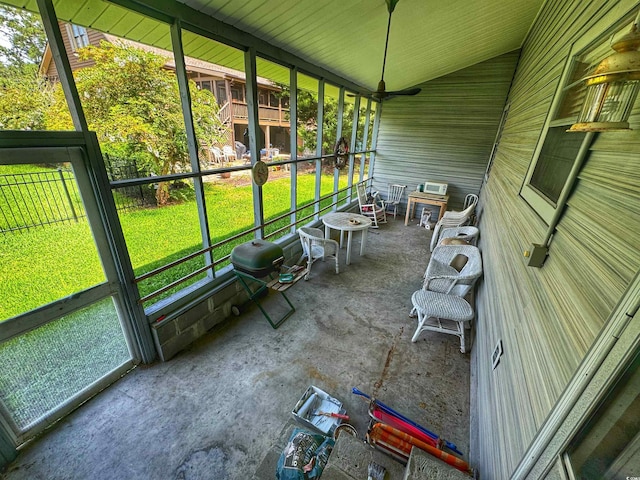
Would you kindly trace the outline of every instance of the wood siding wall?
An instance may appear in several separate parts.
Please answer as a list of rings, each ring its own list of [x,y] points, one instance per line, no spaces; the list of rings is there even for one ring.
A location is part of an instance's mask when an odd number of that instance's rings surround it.
[[[374,187],[386,196],[388,183],[396,183],[407,185],[400,211],[405,209],[408,192],[415,191],[417,185],[427,180],[448,183],[449,209],[461,209],[466,194],[479,192],[518,57],[517,50],[421,85],[421,93],[412,97],[397,97],[383,103],[382,108],[374,170]]]
[[[595,35],[601,32],[587,31],[612,10],[628,10],[637,5],[635,1],[609,2],[605,0],[548,0],[531,31],[523,49],[509,97],[510,109],[489,179],[481,193],[480,246],[483,256],[484,276],[477,289],[476,337],[473,354],[477,390],[472,408],[478,415],[478,428],[472,439],[473,463],[484,479],[506,479],[513,472],[610,314],[640,265],[640,105],[636,105],[630,123],[634,130],[630,132],[600,133],[596,137],[553,238],[548,259],[542,268],[527,267],[522,252],[544,239],[547,226],[518,194],[531,160],[572,42],[584,35]],[[495,371],[491,367],[491,354],[499,338],[503,341],[504,356]]]
[[[59,24],[66,51],[67,51],[70,64],[73,71],[91,66],[95,64],[94,60],[80,61],[78,57],[74,52],[71,46],[71,40],[68,33],[67,27],[67,23],[59,21]],[[104,34],[92,29],[87,29],[88,36],[90,45],[99,46],[101,41],[105,39]],[[49,77],[58,77],[57,68],[54,61],[51,59],[44,74]]]

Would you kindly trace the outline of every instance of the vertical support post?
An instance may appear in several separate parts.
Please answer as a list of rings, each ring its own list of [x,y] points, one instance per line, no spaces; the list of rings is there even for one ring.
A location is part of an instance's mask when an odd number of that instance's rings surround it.
[[[290,68],[290,94],[289,105],[290,111],[289,115],[290,127],[290,158],[291,162],[290,167],[291,202],[290,207],[292,212],[290,216],[291,229],[291,233],[295,235],[297,228],[297,220],[295,211],[297,208],[297,170],[298,166],[297,161],[297,67]]]
[[[363,140],[363,150],[368,150],[367,146],[369,138],[369,129],[371,113],[371,108],[372,102],[371,98],[368,98],[367,103],[367,109],[365,119],[364,131]],[[366,154],[361,155],[360,167],[360,171],[359,178],[358,182],[362,182],[364,178],[364,173],[366,162]]]
[[[75,130],[84,133],[88,132],[88,128],[86,118],[84,114],[73,76],[71,67],[65,50],[64,43],[53,4],[52,0],[37,0],[38,6],[59,78],[71,115]]]
[[[258,143],[259,133],[258,96],[258,89],[256,73],[256,51],[254,47],[250,47],[245,52],[245,67],[248,120],[249,139],[251,155],[251,164],[254,165],[260,160],[260,155]],[[257,238],[261,239],[264,238],[264,220],[263,197],[262,186],[259,186],[252,182],[254,218],[254,226],[260,227],[255,233]]]
[[[319,218],[320,203],[318,202],[321,196],[322,172],[322,150],[323,132],[322,128],[324,120],[324,98],[325,84],[324,79],[320,79],[318,85],[318,101],[317,124],[316,147],[316,157],[318,157],[316,161],[315,197],[315,213],[316,211],[315,220]]]
[[[340,86],[339,95],[338,109],[337,116],[338,116],[337,121],[336,140],[340,139],[342,135],[343,122],[344,110],[344,102],[345,88]],[[339,175],[340,171],[336,168],[334,170],[334,186],[333,190],[334,194],[332,198],[332,203],[336,203],[338,198],[337,192],[339,189]],[[337,210],[337,205],[334,205],[333,210]]]
[[[61,168],[57,169],[60,179],[60,180],[64,190],[68,204],[72,213],[73,217],[76,222],[78,222],[78,218],[74,207],[72,201],[68,188],[65,181],[63,172]]]
[[[0,472],[7,465],[17,457],[18,453],[16,447],[16,441],[9,427],[3,419],[3,416],[8,415],[3,407],[0,411]]]
[[[181,22],[177,18],[170,27],[173,51],[183,116],[186,130],[188,152],[190,160],[192,172],[200,172],[200,162],[199,164],[197,141],[193,119],[191,98],[189,88],[189,82],[186,70],[181,33]],[[207,212],[202,177],[193,177],[195,197],[198,208],[199,221],[203,248],[210,247],[210,239]],[[204,255],[205,265],[210,265],[213,263],[212,252],[208,250]],[[214,269],[210,269],[206,274],[215,277]]]
[[[358,125],[360,104],[361,97],[358,94],[355,98],[352,127],[352,133],[350,141],[349,165],[348,178],[348,186],[347,195],[345,203],[351,203],[352,191],[354,167],[357,136]]]
[[[377,146],[377,141],[379,124],[381,115],[382,106],[382,102],[379,103],[381,104],[377,107],[375,116],[374,121],[372,136],[371,148],[373,151],[371,155],[369,167],[368,178],[369,179],[373,178],[374,167],[375,163],[375,158]]]

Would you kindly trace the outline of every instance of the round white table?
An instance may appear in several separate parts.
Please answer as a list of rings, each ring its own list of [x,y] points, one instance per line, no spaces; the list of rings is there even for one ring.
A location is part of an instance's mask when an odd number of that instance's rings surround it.
[[[371,219],[365,216],[353,213],[345,212],[335,212],[324,215],[322,219],[325,226],[325,238],[330,238],[330,230],[332,229],[340,231],[340,245],[342,248],[343,238],[343,233],[347,231],[346,265],[350,265],[351,255],[352,233],[355,231],[362,231],[361,239],[360,256],[365,254],[367,232],[372,223]]]

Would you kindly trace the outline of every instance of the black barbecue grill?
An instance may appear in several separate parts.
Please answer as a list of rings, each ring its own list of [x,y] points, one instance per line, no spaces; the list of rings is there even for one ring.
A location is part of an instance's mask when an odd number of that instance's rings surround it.
[[[280,274],[284,261],[283,249],[274,243],[256,239],[237,246],[231,251],[230,259],[234,269],[234,273],[249,295],[249,299],[255,303],[275,330],[296,310],[284,292],[288,288],[302,277],[307,272],[300,267],[296,267],[296,272],[291,279],[291,274]],[[274,323],[269,315],[257,299],[266,294],[268,287],[281,294],[289,306],[289,310],[280,319]],[[239,307],[235,306],[231,310],[239,313]],[[283,278],[288,280],[285,284]]]
[[[262,278],[276,271],[279,271],[284,262],[283,248],[273,243],[262,240],[254,240],[234,247],[231,253],[230,259],[236,271],[242,272],[256,278]]]

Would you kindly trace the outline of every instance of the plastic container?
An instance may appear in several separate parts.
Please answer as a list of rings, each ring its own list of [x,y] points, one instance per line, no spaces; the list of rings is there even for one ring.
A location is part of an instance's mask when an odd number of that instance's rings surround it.
[[[346,414],[346,410],[343,409],[343,403],[322,390],[314,386],[310,386],[296,404],[291,413],[295,419],[306,426],[325,435],[332,436],[336,428],[342,421],[342,419],[325,415],[320,415],[320,412],[329,413]]]

